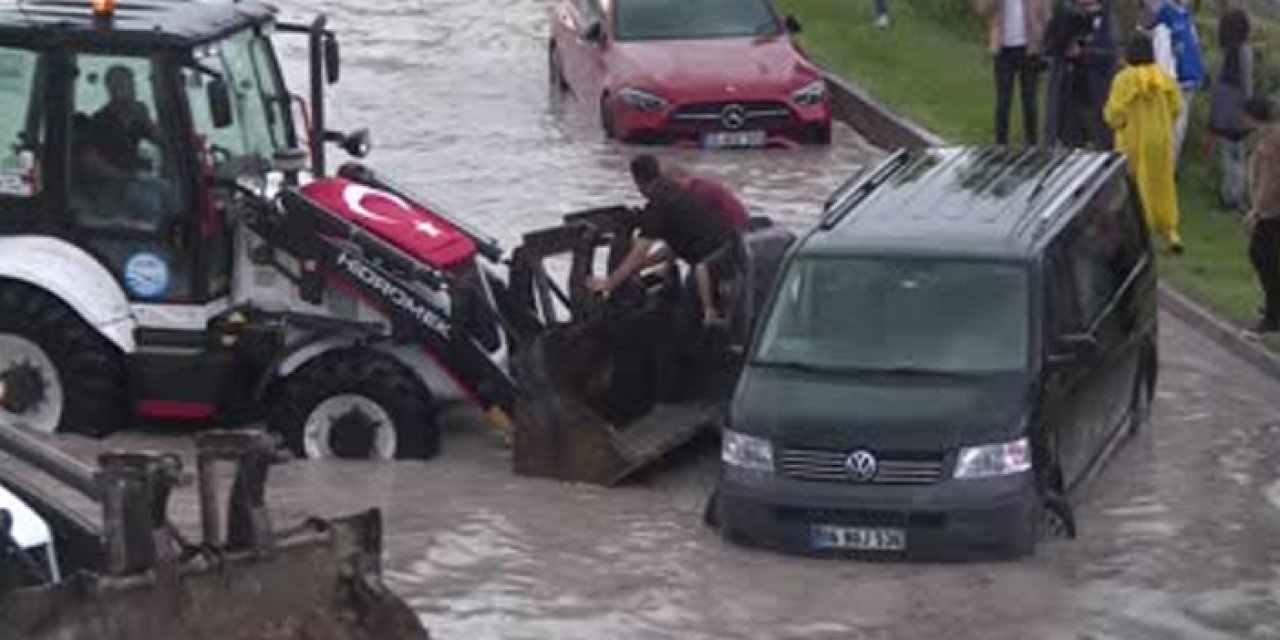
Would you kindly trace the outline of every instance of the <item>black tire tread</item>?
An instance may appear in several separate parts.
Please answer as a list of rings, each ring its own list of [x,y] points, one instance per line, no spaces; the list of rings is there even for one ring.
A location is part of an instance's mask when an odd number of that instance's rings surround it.
[[[0,280],[0,332],[18,335],[28,339],[40,346],[52,360],[61,380],[66,402],[58,430],[96,437],[102,437],[126,427],[130,419],[128,376],[123,357],[117,348],[88,324],[71,308],[47,292],[25,283]]]
[[[309,362],[285,380],[271,403],[269,422],[272,429],[282,434],[288,447],[297,455],[303,455],[303,426],[308,415],[323,399],[345,393],[357,393],[380,403],[394,421],[397,434],[397,459],[431,459],[440,452],[440,433],[435,421],[434,403],[430,395],[412,372],[388,357],[365,349],[352,348],[337,350],[324,354]]]

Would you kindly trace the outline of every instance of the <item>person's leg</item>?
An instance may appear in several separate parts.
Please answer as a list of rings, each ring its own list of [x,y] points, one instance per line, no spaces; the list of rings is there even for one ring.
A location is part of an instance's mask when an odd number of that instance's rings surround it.
[[[1249,247],[1249,257],[1263,291],[1264,303],[1260,328],[1275,330],[1280,324],[1280,220],[1262,220],[1257,223],[1252,232]]]
[[[1107,68],[1096,71],[1091,79],[1088,116],[1092,129],[1091,140],[1097,150],[1109,151],[1114,148],[1114,133],[1106,122],[1103,112],[1105,105],[1110,93],[1110,89],[1116,70]]]
[[[1224,206],[1232,210],[1239,211],[1245,208],[1247,196],[1247,164],[1245,143],[1241,140],[1231,140],[1224,138],[1219,140],[1222,165],[1222,197]]]
[[[1027,146],[1035,146],[1038,142],[1038,130],[1039,62],[1037,57],[1024,52],[1019,63],[1019,78],[1024,124],[1025,138]]]
[[[1175,167],[1178,164],[1184,144],[1189,124],[1189,117],[1191,109],[1191,105],[1195,95],[1194,90],[1182,89],[1183,107],[1175,125],[1174,156]]]
[[[1055,146],[1061,142],[1061,128],[1063,112],[1061,102],[1062,98],[1063,62],[1055,58],[1049,60],[1046,96],[1046,111],[1043,130],[1043,138],[1048,145]]]
[[[875,0],[876,24],[883,29],[889,25],[889,15],[888,0]]]
[[[1010,114],[1010,107],[1013,81],[1016,68],[1012,63],[1013,50],[1005,48],[996,53],[994,64],[994,68],[996,87],[995,131],[997,145],[1007,145]]]
[[[704,321],[717,320],[721,317],[716,302],[713,279],[710,268],[704,261],[696,265],[694,271],[701,311],[701,316]]]

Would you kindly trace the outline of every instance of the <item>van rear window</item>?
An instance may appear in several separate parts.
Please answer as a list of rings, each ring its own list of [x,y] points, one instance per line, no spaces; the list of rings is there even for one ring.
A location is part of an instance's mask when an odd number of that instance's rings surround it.
[[[1026,266],[1004,262],[946,259],[817,257],[798,260],[787,271],[756,353],[757,363],[810,366],[815,368],[979,374],[1024,370],[1028,364],[1029,320],[1028,276]]]

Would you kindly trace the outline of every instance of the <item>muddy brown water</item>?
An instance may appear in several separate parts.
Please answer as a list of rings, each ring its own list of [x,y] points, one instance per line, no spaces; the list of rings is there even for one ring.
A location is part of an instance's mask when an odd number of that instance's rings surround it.
[[[1121,447],[1107,468],[1080,495],[1081,538],[1042,543],[1037,556],[1020,562],[934,565],[818,561],[740,549],[700,525],[702,508],[717,471],[714,450],[689,451],[639,483],[613,490],[513,477],[498,440],[460,417],[447,435],[444,456],[426,464],[293,463],[274,469],[270,498],[281,524],[312,513],[335,515],[377,505],[387,516],[387,579],[440,639],[884,639],[893,638],[1134,640],[1280,638],[1280,576],[1277,571],[1280,519],[1280,387],[1168,317],[1162,325],[1165,364],[1153,425]],[[372,126],[377,147],[369,163],[498,236],[509,248],[523,230],[554,223],[564,211],[635,200],[624,167],[633,150],[603,141],[588,108],[549,100],[545,67],[546,1],[392,0],[377,2],[283,2],[285,17],[308,19],[312,10],[326,11],[343,37],[343,84],[331,95],[336,126]],[[753,209],[799,227],[811,222],[827,192],[878,153],[843,127],[829,150],[669,154],[737,185]],[[184,436],[131,433],[112,438],[106,445],[187,450]],[[87,456],[105,445],[67,437],[66,449]],[[177,518],[191,523],[194,511],[189,490],[177,500]],[[294,73],[304,64],[300,45],[285,47]]]

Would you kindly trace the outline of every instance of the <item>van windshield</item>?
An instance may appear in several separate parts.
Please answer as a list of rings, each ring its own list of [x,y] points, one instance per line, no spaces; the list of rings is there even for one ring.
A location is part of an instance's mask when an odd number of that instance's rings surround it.
[[[945,259],[885,258],[824,258],[805,258],[794,263],[785,276],[757,350],[756,364],[801,367],[835,371],[914,372],[949,374],[981,374],[1025,370],[1028,359],[1029,321],[1028,275],[1025,266],[1004,262]]]

